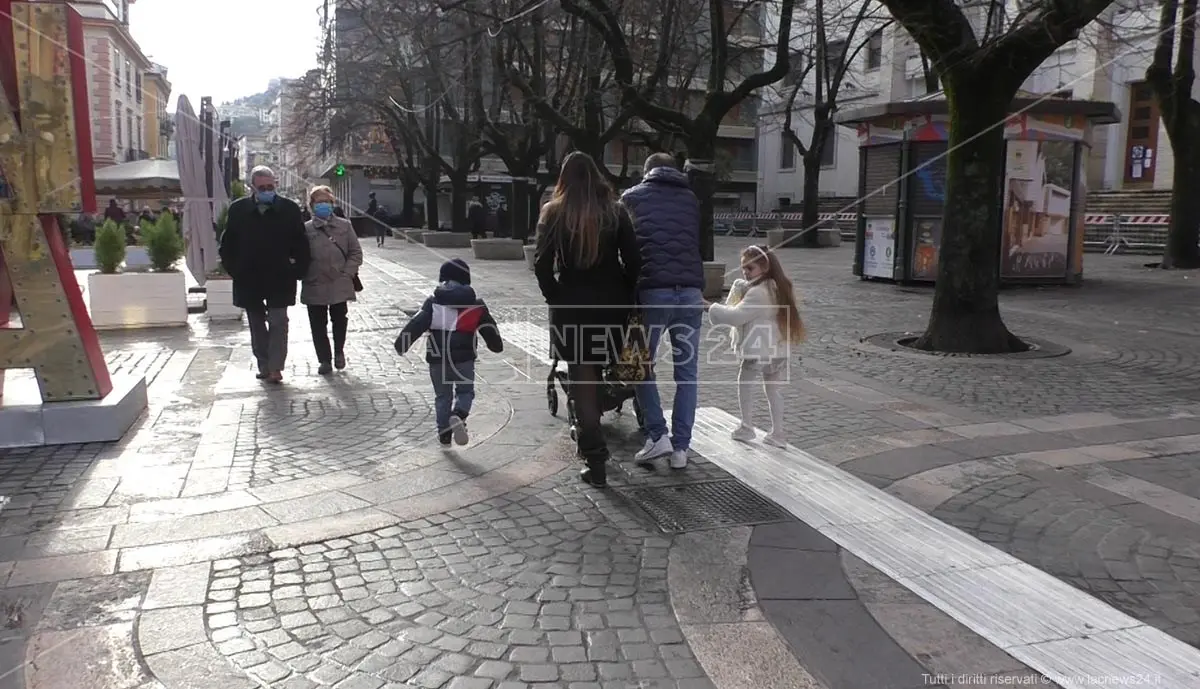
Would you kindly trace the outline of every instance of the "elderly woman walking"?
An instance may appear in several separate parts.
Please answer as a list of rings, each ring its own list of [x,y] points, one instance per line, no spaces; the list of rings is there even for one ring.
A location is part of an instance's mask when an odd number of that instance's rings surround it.
[[[313,217],[305,225],[312,260],[301,288],[301,302],[307,306],[314,346],[319,364],[318,374],[331,375],[334,366],[341,371],[346,365],[344,352],[348,323],[348,302],[356,300],[356,291],[362,287],[357,277],[363,256],[358,239],[349,220],[334,215],[334,194],[328,186],[316,186],[311,191],[308,198]],[[328,334],[328,323],[332,321],[333,347],[331,351]]]

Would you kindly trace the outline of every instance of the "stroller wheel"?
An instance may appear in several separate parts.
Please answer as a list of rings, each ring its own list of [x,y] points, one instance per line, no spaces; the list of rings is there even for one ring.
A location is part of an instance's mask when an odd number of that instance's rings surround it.
[[[553,416],[557,416],[559,405],[559,401],[558,394],[553,385],[547,386],[547,400],[549,412]]]

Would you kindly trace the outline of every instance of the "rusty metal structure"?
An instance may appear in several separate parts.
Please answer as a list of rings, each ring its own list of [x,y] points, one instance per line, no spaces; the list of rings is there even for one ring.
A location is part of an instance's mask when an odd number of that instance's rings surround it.
[[[67,3],[0,1],[0,159],[0,393],[5,369],[35,369],[43,402],[102,399],[113,389],[98,337],[87,312],[57,217],[96,211],[82,19]]]

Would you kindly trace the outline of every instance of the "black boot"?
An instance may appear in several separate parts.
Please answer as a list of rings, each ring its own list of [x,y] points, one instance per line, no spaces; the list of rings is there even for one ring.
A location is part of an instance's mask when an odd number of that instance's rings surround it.
[[[602,437],[588,437],[594,434],[586,434],[581,428],[577,447],[579,455],[584,459],[587,467],[580,472],[581,480],[590,485],[600,488],[607,487],[607,462],[610,455],[607,447]]]

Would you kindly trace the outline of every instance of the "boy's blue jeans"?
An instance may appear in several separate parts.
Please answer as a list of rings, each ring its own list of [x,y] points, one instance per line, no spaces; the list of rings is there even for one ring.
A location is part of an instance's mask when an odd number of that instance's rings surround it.
[[[697,288],[658,288],[639,291],[639,299],[643,321],[649,332],[649,348],[652,359],[656,361],[659,341],[665,331],[669,334],[673,355],[673,370],[676,387],[671,420],[671,441],[674,450],[685,450],[689,448],[698,400],[697,386],[700,336],[703,314],[703,292]],[[667,428],[655,375],[651,374],[645,382],[635,386],[636,396],[644,415],[645,425],[644,432],[649,440],[656,441],[667,433]]]
[[[435,395],[435,413],[438,432],[448,430],[451,414],[457,412],[465,418],[471,410],[475,394],[474,384],[475,376],[475,361],[454,362],[446,360],[440,363],[429,363],[429,372]]]

